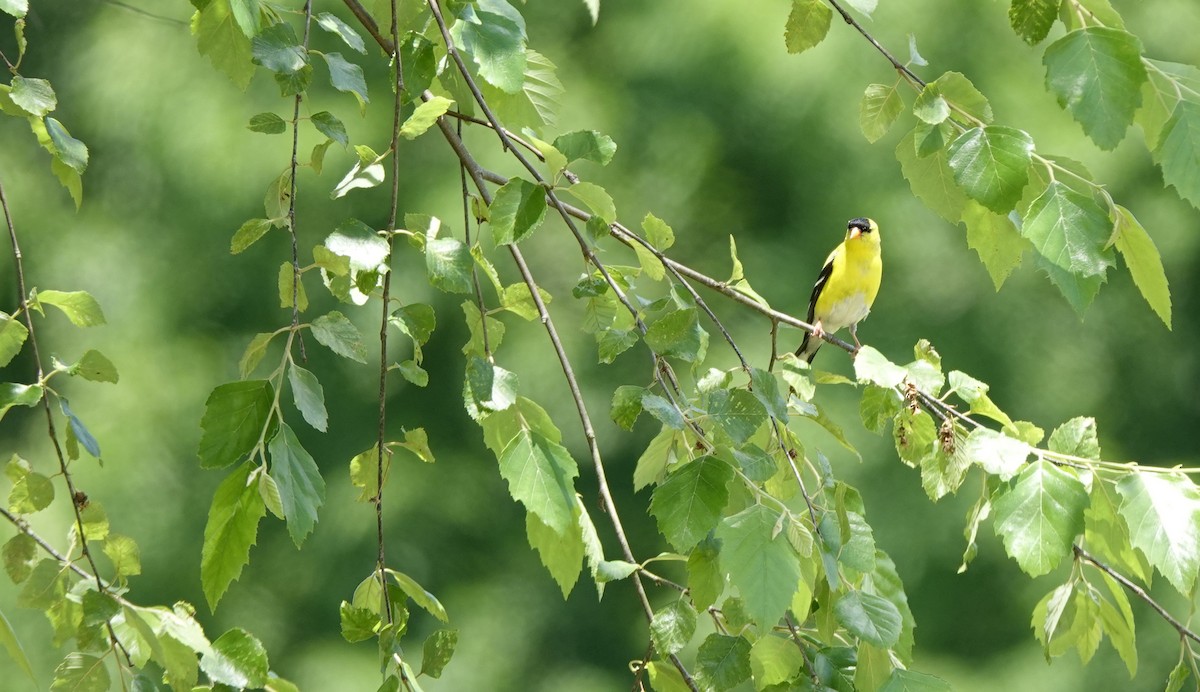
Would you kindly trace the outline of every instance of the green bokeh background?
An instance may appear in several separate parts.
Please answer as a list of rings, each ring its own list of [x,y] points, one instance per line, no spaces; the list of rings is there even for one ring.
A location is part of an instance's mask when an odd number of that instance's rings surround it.
[[[1135,126],[1115,152],[1100,152],[1042,88],[1041,48],[1028,48],[1007,26],[1007,2],[885,1],[865,26],[899,55],[915,33],[931,79],[945,70],[962,71],[989,96],[998,122],[1029,130],[1040,150],[1081,160],[1149,230],[1162,254],[1174,303],[1174,332],[1159,323],[1120,266],[1082,320],[1027,259],[997,294],[960,228],[944,222],[913,197],[892,153],[911,115],[873,146],[857,130],[858,101],[867,83],[894,80],[890,66],[847,26],[835,21],[826,42],[799,57],[786,54],[782,37],[788,2],[603,0],[600,23],[593,28],[581,1],[531,0],[523,6],[532,46],[556,63],[566,89],[559,131],[592,127],[613,136],[621,148],[608,168],[582,163],[576,171],[609,189],[629,226],[651,211],[676,230],[675,258],[719,278],[728,277],[731,234],[753,285],[779,309],[802,315],[813,277],[850,217],[870,215],[883,226],[885,285],[860,337],[902,363],[920,337],[933,341],[946,365],[985,380],[1002,409],[1049,429],[1076,415],[1096,416],[1104,458],[1162,465],[1195,464],[1200,409],[1200,357],[1197,328],[1200,214],[1163,185]],[[294,426],[324,473],[329,493],[315,532],[298,552],[280,521],[264,519],[249,565],[213,614],[199,589],[200,548],[207,507],[223,472],[200,471],[195,453],[204,401],[214,386],[237,378],[237,362],[252,334],[285,325],[274,282],[290,245],[278,230],[237,257],[228,253],[228,239],[244,219],[261,216],[265,188],[288,164],[290,139],[250,133],[244,123],[261,110],[289,116],[291,104],[262,73],[244,94],[198,54],[186,27],[102,2],[34,3],[26,29],[31,48],[20,72],[52,80],[60,101],[55,115],[91,148],[83,208],[77,213],[22,121],[0,118],[0,173],[19,233],[31,287],[90,291],[103,305],[109,324],[81,332],[53,313],[38,324],[43,354],[71,362],[89,347],[105,352],[121,370],[120,384],[59,383],[104,450],[104,468],[86,458],[72,466],[77,484],[107,509],[115,531],[135,537],[142,549],[143,574],[132,579],[132,600],[145,604],[191,601],[212,638],[236,625],[263,639],[274,671],[310,690],[374,689],[379,681],[373,646],[342,641],[336,607],[371,570],[375,554],[374,508],[355,501],[346,462],[374,441],[376,373],[307,341],[308,367],[323,381],[331,416],[328,434]],[[388,564],[412,575],[442,600],[460,634],[459,650],[436,689],[627,690],[627,664],[645,650],[646,630],[630,584],[612,583],[598,603],[594,587],[581,581],[566,602],[525,541],[524,520],[461,403],[462,300],[428,288],[420,255],[400,243],[392,295],[437,307],[439,327],[427,349],[428,389],[392,382],[388,427],[425,427],[438,460],[433,466],[399,458],[389,481],[386,514]],[[989,525],[981,531],[980,555],[959,575],[964,517],[979,480],[935,505],[925,499],[917,473],[899,463],[889,440],[862,429],[853,393],[831,389],[821,394],[864,458],[861,463],[814,426],[798,425],[809,451],[828,454],[838,475],[862,490],[877,543],[894,557],[918,623],[915,668],[941,676],[963,690],[1160,690],[1179,650],[1173,629],[1135,602],[1140,670],[1133,682],[1107,642],[1085,670],[1073,653],[1047,665],[1028,625],[1033,606],[1070,568],[1030,581],[1004,554]],[[607,422],[608,400],[617,384],[647,384],[647,361],[640,347],[601,369],[569,291],[585,267],[561,223],[550,222],[522,246],[543,286],[556,296],[551,309],[581,375],[621,514],[639,557],[666,549],[630,480],[634,462],[656,427],[644,420],[628,435]],[[577,460],[587,454],[563,380],[541,326],[510,317],[499,362],[520,375],[522,391],[549,409]],[[303,259],[346,216],[384,226],[389,192],[381,187],[331,202],[329,192],[355,156],[334,146],[321,176],[301,172],[297,212]],[[456,161],[435,131],[404,147],[401,212],[434,213],[462,232]],[[1200,6],[1191,0],[1115,3],[1152,58],[1200,64],[1200,42],[1177,39],[1200,29]],[[311,110],[331,110],[346,122],[352,141],[386,149],[390,93],[377,51],[363,61],[317,30],[314,45],[366,63],[373,104],[362,119],[351,96],[315,87]],[[10,411],[0,427],[0,460],[18,452],[46,474],[55,468],[40,410]],[[63,652],[49,648],[50,629],[41,613],[17,610],[13,585],[0,579],[0,608],[14,625],[45,686]],[[751,360],[765,364],[770,345],[766,321],[706,294]],[[64,548],[70,513],[62,500],[32,520],[37,531]],[[487,131],[467,131],[467,141],[486,166],[516,174]],[[611,556],[617,548],[596,498],[589,464],[578,482]],[[16,305],[15,276],[8,261],[0,265],[0,309]],[[375,305],[344,308],[369,336],[378,331]],[[131,0],[133,4],[185,22],[191,6]],[[30,381],[32,363],[25,353],[0,373],[5,381]],[[1163,582],[1152,590],[1174,613],[1186,614],[1189,606]],[[409,653],[437,623],[414,612]],[[311,317],[338,306],[313,280]],[[0,657],[5,688],[28,689],[10,659]],[[847,356],[828,348],[819,366],[849,374]],[[709,365],[732,367],[733,355],[713,338]],[[0,18],[0,51],[15,56],[9,17]],[[637,263],[613,245],[608,262]],[[503,274],[515,280],[504,253],[494,254]],[[351,19],[339,2],[315,4]]]

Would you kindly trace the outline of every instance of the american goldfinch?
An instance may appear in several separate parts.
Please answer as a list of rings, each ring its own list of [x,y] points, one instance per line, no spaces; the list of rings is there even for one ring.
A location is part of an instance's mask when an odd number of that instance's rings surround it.
[[[806,320],[816,328],[815,333],[806,333],[803,341],[796,354],[811,363],[822,342],[822,335],[835,333],[847,325],[857,347],[861,347],[856,334],[857,324],[867,316],[878,292],[882,271],[880,232],[876,222],[865,217],[849,220],[845,240],[828,256],[812,291]]]

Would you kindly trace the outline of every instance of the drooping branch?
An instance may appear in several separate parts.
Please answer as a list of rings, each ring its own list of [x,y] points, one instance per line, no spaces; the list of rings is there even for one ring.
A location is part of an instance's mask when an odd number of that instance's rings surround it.
[[[1174,617],[1142,588],[1120,573],[1091,554],[1077,544],[1072,544],[1073,551],[1078,558],[1092,565],[1115,580],[1131,593],[1151,607],[1178,632],[1180,636],[1200,643],[1200,637],[1183,623]]]
[[[94,580],[99,591],[111,595],[110,590],[100,576],[100,572],[89,547],[82,515],[82,502],[77,499],[84,496],[77,489],[70,471],[68,462],[58,438],[48,390],[42,392],[41,401],[47,423],[47,433],[55,452],[60,472],[68,491],[68,495],[74,516],[74,527],[79,537],[80,550],[91,570],[91,574],[83,573],[86,578]],[[46,378],[37,338],[36,328],[28,301],[23,261],[15,225],[2,182],[0,182],[0,209],[3,213],[13,251],[19,310],[24,318],[28,340],[32,349],[38,385],[45,382]],[[128,664],[130,656],[117,637],[110,624],[106,623],[109,639],[113,647],[120,650]]]

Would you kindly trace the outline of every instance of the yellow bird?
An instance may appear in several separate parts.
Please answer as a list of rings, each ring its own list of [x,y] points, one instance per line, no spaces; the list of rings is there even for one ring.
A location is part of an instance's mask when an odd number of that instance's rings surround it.
[[[811,363],[823,341],[821,335],[834,333],[847,326],[857,347],[862,347],[856,335],[857,324],[867,316],[878,292],[882,274],[881,243],[879,228],[875,221],[867,218],[856,218],[849,221],[845,240],[828,256],[812,291],[806,320],[816,328],[815,333],[806,333],[803,341],[796,354]]]

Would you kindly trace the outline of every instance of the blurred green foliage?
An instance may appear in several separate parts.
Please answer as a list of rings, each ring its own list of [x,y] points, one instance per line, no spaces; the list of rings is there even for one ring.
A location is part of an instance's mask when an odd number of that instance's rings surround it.
[[[600,129],[620,145],[608,168],[582,163],[577,171],[607,188],[627,224],[651,211],[675,228],[674,257],[713,276],[725,277],[730,233],[752,283],[777,309],[803,315],[812,279],[850,217],[870,215],[882,225],[886,266],[883,290],[859,337],[901,363],[918,338],[930,338],[948,364],[985,380],[1000,407],[1048,429],[1078,414],[1097,418],[1104,458],[1160,465],[1195,464],[1200,413],[1200,281],[1200,214],[1167,188],[1135,133],[1112,152],[1099,151],[1044,89],[1040,56],[1007,27],[1006,4],[924,0],[882,3],[867,28],[896,52],[915,34],[931,77],[947,69],[965,73],[988,95],[999,121],[1029,130],[1041,147],[1082,161],[1144,224],[1160,249],[1172,291],[1174,331],[1166,331],[1123,271],[1116,272],[1082,319],[1028,261],[997,291],[958,227],[947,224],[914,199],[892,153],[904,127],[869,145],[857,128],[858,102],[867,83],[892,81],[891,67],[839,21],[819,48],[788,56],[783,39],[786,2],[604,3],[594,28],[582,2],[532,0],[523,6],[533,47],[556,63],[566,91],[560,127]],[[80,212],[47,169],[46,157],[16,119],[0,119],[0,172],[19,232],[32,287],[90,291],[103,305],[109,324],[80,337],[58,316],[44,321],[43,350],[67,360],[100,348],[121,370],[119,385],[68,386],[72,405],[106,451],[103,470],[86,458],[73,466],[76,484],[107,508],[115,529],[134,537],[142,547],[143,574],[131,581],[140,602],[204,601],[198,575],[204,516],[220,475],[201,471],[195,454],[204,399],[215,384],[237,378],[237,359],[253,334],[283,324],[273,268],[287,255],[287,238],[277,230],[239,256],[229,255],[229,237],[246,218],[260,216],[264,189],[288,164],[288,143],[246,129],[248,118],[265,110],[290,115],[290,104],[262,74],[242,93],[198,54],[185,24],[190,6],[136,3],[177,23],[98,1],[32,4],[24,73],[54,80],[60,118],[92,151]],[[386,513],[388,560],[438,595],[460,631],[459,651],[443,677],[445,689],[608,690],[628,686],[627,662],[644,650],[645,630],[629,582],[612,583],[601,603],[584,583],[565,601],[525,540],[524,523],[460,399],[462,320],[443,319],[426,350],[428,392],[395,381],[389,427],[425,427],[438,460],[432,466],[401,457],[392,471]],[[862,429],[854,399],[831,390],[829,409],[864,454],[861,464],[815,426],[803,431],[808,448],[828,454],[838,474],[861,489],[878,544],[894,557],[918,624],[915,666],[969,690],[1050,689],[1161,689],[1177,651],[1173,631],[1137,602],[1140,673],[1126,686],[1123,664],[1107,644],[1085,670],[1072,654],[1047,666],[1028,626],[1033,607],[1064,573],[1026,580],[988,528],[969,571],[957,575],[971,490],[930,505],[916,472],[898,463],[890,441]],[[263,639],[275,670],[306,689],[372,689],[378,682],[372,646],[346,644],[339,635],[337,605],[371,569],[375,558],[375,519],[349,482],[346,462],[375,439],[373,369],[337,358],[308,341],[309,368],[323,374],[330,434],[296,431],[323,471],[329,494],[312,536],[298,552],[280,522],[264,522],[249,565],[215,613],[199,612],[212,634],[239,625]],[[644,384],[644,361],[626,353],[613,367],[581,373],[623,519],[640,556],[666,547],[630,480],[635,459],[655,430],[648,422],[623,435],[602,415],[616,383]],[[334,146],[321,176],[301,173],[297,214],[302,256],[348,215],[382,228],[387,212],[387,186],[331,201],[328,193],[356,156]],[[556,419],[575,458],[587,457],[566,389],[539,324],[508,321],[506,364]],[[436,213],[461,233],[457,163],[442,141],[431,135],[404,145],[400,212]],[[1200,6],[1190,0],[1117,3],[1153,58],[1200,63],[1200,43],[1177,39],[1200,25]],[[551,308],[577,365],[595,360],[566,296],[585,265],[553,220],[526,252],[533,265],[579,267],[538,277],[560,301]],[[361,119],[353,96],[316,89],[311,109],[332,111],[346,123],[351,141],[386,149],[389,109],[374,108]],[[399,251],[392,293],[455,316],[457,299],[429,289],[420,255]],[[19,447],[36,467],[50,462],[39,410],[9,412],[0,460]],[[770,346],[767,322],[711,299],[752,360],[765,362]],[[13,608],[14,588],[0,579],[0,605],[24,641],[50,640],[42,614]],[[491,135],[467,128],[466,139],[486,165],[511,174]],[[61,512],[32,521],[44,536],[65,537],[69,518]],[[60,654],[26,645],[43,681]],[[15,304],[15,282],[8,267],[0,272],[0,305]],[[849,359],[829,348],[819,365],[849,374]],[[387,99],[386,74],[367,67],[373,97]],[[1189,610],[1168,587],[1154,591],[1176,614]],[[596,482],[586,470],[578,483],[592,509]],[[335,305],[310,290],[315,315]],[[409,627],[425,634],[437,624],[416,616]],[[8,367],[17,373],[32,367],[25,353]],[[736,363],[714,342],[717,366]],[[0,51],[15,50],[5,29]]]

